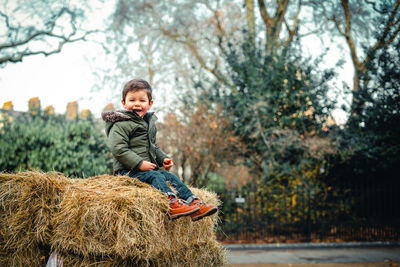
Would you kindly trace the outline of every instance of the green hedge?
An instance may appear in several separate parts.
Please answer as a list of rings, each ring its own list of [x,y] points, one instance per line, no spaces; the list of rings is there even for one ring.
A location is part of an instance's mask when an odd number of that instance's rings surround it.
[[[21,170],[28,170],[35,169],[43,171],[57,171],[62,172],[69,176],[76,177],[87,177],[110,172],[111,160],[111,156],[107,147],[102,124],[91,119],[87,120],[80,120],[66,121],[64,117],[48,116],[33,116],[27,114],[16,119],[3,119],[0,124],[0,171],[5,171],[9,172]]]

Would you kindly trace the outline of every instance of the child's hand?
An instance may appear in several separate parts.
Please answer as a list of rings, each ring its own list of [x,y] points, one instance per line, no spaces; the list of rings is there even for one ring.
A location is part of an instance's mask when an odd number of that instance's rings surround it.
[[[167,158],[166,157],[163,161],[163,166],[168,172],[169,170],[174,164],[172,160],[173,159]]]
[[[156,168],[156,164],[152,163],[148,161],[143,161],[139,168],[139,170],[144,171],[148,171],[152,170]]]

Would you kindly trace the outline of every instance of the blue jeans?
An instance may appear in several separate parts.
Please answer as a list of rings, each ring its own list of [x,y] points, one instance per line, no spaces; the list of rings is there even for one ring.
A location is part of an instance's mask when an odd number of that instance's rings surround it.
[[[166,182],[169,181],[173,187],[177,190],[179,198],[187,201],[190,203],[193,199],[197,199],[190,190],[178,177],[171,173],[167,171],[159,171],[161,170],[153,171],[135,171],[123,170],[118,172],[119,175],[128,175],[129,177],[136,178],[143,182],[147,183],[164,193],[168,196],[175,196],[175,195],[171,188],[169,188]]]

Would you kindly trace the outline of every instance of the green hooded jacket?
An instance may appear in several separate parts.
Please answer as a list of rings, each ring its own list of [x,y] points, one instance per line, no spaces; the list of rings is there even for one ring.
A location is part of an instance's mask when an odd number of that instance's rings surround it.
[[[154,163],[159,167],[163,167],[163,160],[168,157],[156,144],[156,133],[157,131],[155,123],[158,118],[151,112],[146,113],[143,118],[134,112],[122,110],[120,111],[102,112],[102,119],[106,122],[105,131],[108,139],[107,143],[113,155],[113,169],[115,173],[121,170],[133,170],[138,171],[141,164],[144,160]]]

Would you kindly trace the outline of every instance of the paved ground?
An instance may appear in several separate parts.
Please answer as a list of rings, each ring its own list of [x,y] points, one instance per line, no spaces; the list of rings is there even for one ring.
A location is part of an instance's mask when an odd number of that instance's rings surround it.
[[[312,265],[314,267],[319,266],[323,267],[340,266],[349,266],[353,267],[358,266],[400,266],[400,247],[379,247],[377,248],[369,247],[367,248],[331,248],[291,249],[271,249],[267,250],[263,249],[251,250],[228,250],[227,257],[229,266],[253,267],[270,266],[291,266],[295,267]]]

